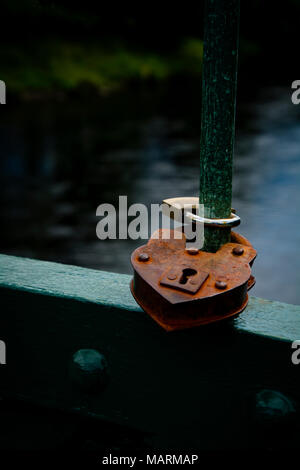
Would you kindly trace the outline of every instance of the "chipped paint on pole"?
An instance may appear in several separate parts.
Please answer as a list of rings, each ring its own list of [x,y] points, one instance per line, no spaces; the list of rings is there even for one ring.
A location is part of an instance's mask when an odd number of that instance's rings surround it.
[[[226,218],[230,216],[231,212],[232,184],[232,165],[234,142],[237,70],[238,41],[239,27],[239,0],[206,0],[204,43],[204,52],[202,92],[202,117],[200,163],[200,193],[199,202],[204,204],[205,218]],[[221,230],[215,228],[205,227],[205,241],[204,250],[214,252],[225,243],[230,242],[230,228]]]

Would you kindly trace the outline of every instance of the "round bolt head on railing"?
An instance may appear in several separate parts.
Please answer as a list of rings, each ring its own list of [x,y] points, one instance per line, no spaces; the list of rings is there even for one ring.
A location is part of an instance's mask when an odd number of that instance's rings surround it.
[[[88,391],[97,391],[102,389],[106,386],[108,379],[108,365],[105,356],[95,349],[81,349],[74,353],[72,357],[69,369],[72,382],[82,389]]]

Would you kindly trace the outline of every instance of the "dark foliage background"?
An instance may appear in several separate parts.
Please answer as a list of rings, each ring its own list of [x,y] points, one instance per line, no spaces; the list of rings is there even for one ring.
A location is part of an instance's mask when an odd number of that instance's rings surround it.
[[[2,65],[2,75],[9,77],[14,71],[19,72],[20,80],[25,67],[29,71],[31,66],[34,73],[46,66],[47,48],[52,41],[56,50],[65,42],[89,46],[93,44],[101,46],[101,50],[115,51],[121,48],[126,51],[133,51],[141,55],[150,53],[157,54],[167,62],[177,54],[177,65],[172,68],[171,75],[192,75],[191,69],[186,67],[186,62],[179,63],[178,51],[186,38],[202,39],[203,30],[203,0],[182,3],[170,2],[95,2],[91,0],[82,1],[12,0],[4,0],[1,5],[1,32],[0,30]],[[241,2],[241,42],[240,67],[249,81],[269,81],[277,83],[280,78],[289,78],[294,74],[297,58],[297,38],[299,29],[300,7],[300,0],[289,0],[278,2],[253,0]],[[119,83],[126,83],[136,77],[121,72],[118,78]],[[41,87],[40,83],[25,80],[29,87]],[[57,86],[65,87],[63,80],[57,84],[55,80],[50,82],[50,87]],[[196,75],[201,72],[200,64],[196,64],[192,72]],[[26,85],[15,86],[16,90],[22,90]],[[154,79],[164,74],[153,73]],[[24,57],[29,57],[25,64]],[[80,54],[88,54],[85,50]]]

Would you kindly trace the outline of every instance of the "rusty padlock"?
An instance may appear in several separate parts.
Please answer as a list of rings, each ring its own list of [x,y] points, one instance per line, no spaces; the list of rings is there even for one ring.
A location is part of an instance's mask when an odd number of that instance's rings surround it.
[[[134,269],[134,277],[131,283],[131,291],[136,300],[143,309],[147,313],[161,326],[168,331],[190,328],[214,322],[236,316],[244,310],[248,302],[247,291],[255,284],[255,280],[251,273],[251,267],[257,253],[248,240],[239,234],[231,231],[231,242],[224,245],[215,253],[210,253],[194,249],[186,249],[186,241],[183,233],[179,240],[174,230],[160,229],[154,233],[146,245],[140,247],[134,251],[131,257],[131,262]]]

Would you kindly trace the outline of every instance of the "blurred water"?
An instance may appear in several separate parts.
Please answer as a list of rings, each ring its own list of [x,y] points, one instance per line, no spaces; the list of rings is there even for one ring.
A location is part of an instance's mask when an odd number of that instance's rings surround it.
[[[138,91],[99,99],[89,96],[45,103],[35,102],[7,104],[3,111],[0,130],[1,148],[1,252],[126,273],[131,273],[130,252],[144,241],[120,240],[98,241],[95,230],[98,219],[95,214],[97,206],[104,202],[116,204],[120,195],[128,195],[128,203],[159,203],[166,197],[197,195],[198,187],[199,132],[200,124],[200,91],[188,90],[183,94],[176,89],[151,92]],[[243,220],[238,230],[252,241],[259,254],[254,266],[257,283],[252,293],[262,297],[300,304],[300,277],[299,273],[300,251],[299,217],[300,197],[300,107],[291,104],[289,88],[257,89],[249,101],[239,98],[233,192],[233,205]]]

